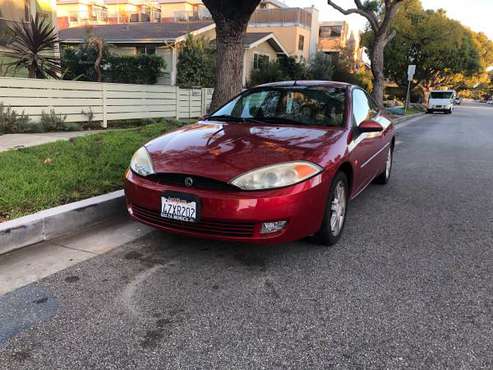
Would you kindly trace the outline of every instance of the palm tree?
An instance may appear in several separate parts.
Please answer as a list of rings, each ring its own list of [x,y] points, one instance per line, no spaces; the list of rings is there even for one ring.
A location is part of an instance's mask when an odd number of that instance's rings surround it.
[[[24,22],[14,23],[7,28],[10,35],[10,40],[6,46],[7,50],[4,54],[14,60],[8,64],[16,69],[25,68],[28,70],[29,78],[48,78],[48,76],[55,78],[59,78],[61,72],[60,59],[56,55],[58,41],[58,37],[56,29],[47,18],[37,15],[28,22]]]

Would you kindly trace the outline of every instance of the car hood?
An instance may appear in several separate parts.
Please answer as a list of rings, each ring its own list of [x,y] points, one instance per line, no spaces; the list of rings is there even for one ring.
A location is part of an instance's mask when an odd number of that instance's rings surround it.
[[[295,160],[307,160],[318,164],[322,164],[329,147],[341,134],[343,130],[338,128],[300,127],[295,127],[287,125],[260,125],[236,123],[212,122],[208,121],[186,126],[180,129],[164,135],[150,142],[146,146],[154,165],[154,170],[158,173],[179,173],[207,177],[226,182],[246,172],[263,166]]]

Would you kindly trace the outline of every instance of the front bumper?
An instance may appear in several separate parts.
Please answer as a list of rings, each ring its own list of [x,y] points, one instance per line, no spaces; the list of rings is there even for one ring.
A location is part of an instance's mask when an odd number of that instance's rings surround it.
[[[453,109],[453,106],[451,105],[433,105],[428,108],[429,111],[440,111],[445,112]]]
[[[250,192],[242,191],[224,191],[210,190],[164,185],[151,181],[128,170],[125,177],[125,191],[128,210],[132,217],[141,222],[168,232],[200,238],[259,243],[277,243],[301,239],[316,232],[320,227],[326,203],[331,178],[327,173],[323,173],[299,184],[275,190]],[[167,191],[172,191],[195,195],[200,199],[201,205],[200,221],[192,223],[169,220],[160,216],[161,202],[161,195]],[[260,233],[262,222],[271,222],[284,220],[288,223],[282,231],[266,234]]]

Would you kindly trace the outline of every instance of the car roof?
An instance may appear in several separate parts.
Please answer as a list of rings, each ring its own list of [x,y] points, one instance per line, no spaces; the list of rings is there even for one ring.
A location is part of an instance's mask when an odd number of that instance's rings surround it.
[[[310,86],[321,86],[341,88],[347,88],[354,85],[349,84],[344,82],[335,81],[321,80],[294,80],[290,81],[282,81],[262,84],[255,87],[282,87],[303,86],[307,87]]]

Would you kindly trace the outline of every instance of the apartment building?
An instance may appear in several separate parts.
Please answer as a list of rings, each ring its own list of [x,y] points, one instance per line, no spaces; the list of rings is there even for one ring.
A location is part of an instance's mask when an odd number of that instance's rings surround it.
[[[64,29],[66,28],[87,25],[106,24],[108,19],[107,9],[104,0],[57,0],[57,25],[59,29]]]
[[[210,13],[203,3],[199,0],[158,0],[161,12],[162,22],[201,21],[211,20],[211,16]]]
[[[121,24],[135,22],[161,22],[161,11],[157,0],[57,0],[57,24],[60,29],[82,26],[108,24]]]
[[[104,0],[108,10],[108,24],[115,24],[130,23],[141,22],[148,22],[155,23],[161,21],[161,11],[157,0]]]
[[[319,50],[329,55],[335,59],[338,58],[343,51],[354,61],[354,69],[358,69],[358,68],[362,61],[362,55],[363,51],[361,47],[360,33],[351,31],[347,22],[343,21],[331,21],[329,22],[321,22],[319,32],[319,42],[318,46]]]

